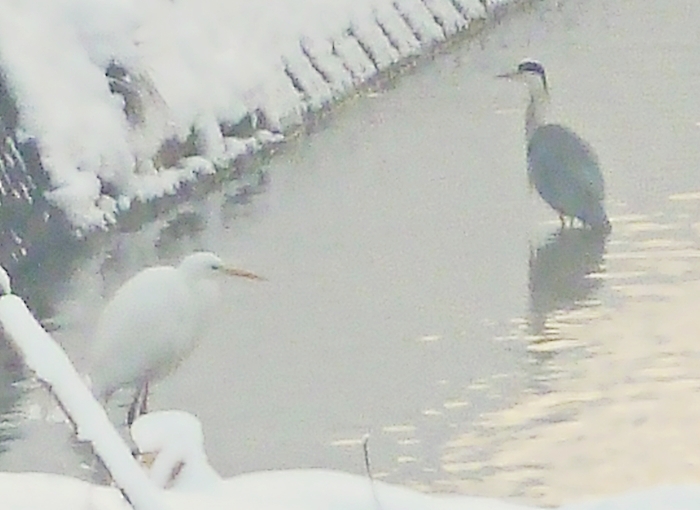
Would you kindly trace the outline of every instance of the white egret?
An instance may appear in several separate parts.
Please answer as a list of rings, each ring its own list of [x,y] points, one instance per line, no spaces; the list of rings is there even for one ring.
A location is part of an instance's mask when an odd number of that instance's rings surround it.
[[[161,266],[148,268],[137,274],[120,287],[104,309],[98,321],[90,368],[90,377],[94,395],[105,402],[120,388],[135,388],[135,394],[127,416],[128,425],[132,423],[137,414],[146,412],[149,382],[165,377],[191,352],[209,324],[217,302],[218,287],[213,277],[219,273],[256,280],[264,279],[250,272],[226,266],[218,256],[209,252],[196,252],[184,258],[178,266]]]

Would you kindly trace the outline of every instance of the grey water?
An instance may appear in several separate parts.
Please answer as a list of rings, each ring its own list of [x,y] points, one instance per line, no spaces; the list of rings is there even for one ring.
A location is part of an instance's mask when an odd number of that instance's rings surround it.
[[[651,0],[544,2],[419,65],[386,88],[366,93],[341,105],[311,133],[290,141],[257,171],[140,226],[110,236],[77,261],[69,281],[50,282],[46,291],[60,329],[55,334],[81,368],[99,309],[120,283],[146,265],[175,261],[192,249],[207,248],[269,279],[264,283],[222,282],[221,315],[199,347],[175,374],[153,387],[152,409],[185,408],[202,419],[211,464],[226,476],[258,469],[324,467],[364,473],[361,439],[367,432],[374,476],[428,490],[455,491],[550,504],[656,483],[698,480],[696,389],[700,386],[700,365],[694,344],[700,325],[692,306],[700,296],[700,126],[698,5]],[[577,229],[560,232],[556,216],[528,188],[525,167],[523,121],[527,92],[517,84],[494,79],[526,56],[540,59],[547,69],[552,98],[551,119],[574,128],[595,147],[602,162],[613,232],[606,240]],[[84,458],[43,390],[22,380],[5,383],[0,405],[9,424],[1,433],[0,469],[50,471],[87,477]],[[109,410],[118,422],[120,409]]]

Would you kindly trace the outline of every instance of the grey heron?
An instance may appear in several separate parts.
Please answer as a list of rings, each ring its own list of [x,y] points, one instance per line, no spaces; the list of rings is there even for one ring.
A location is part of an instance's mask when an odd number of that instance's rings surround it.
[[[594,230],[610,231],[611,226],[604,207],[605,186],[598,159],[592,147],[578,135],[568,128],[559,124],[546,122],[546,112],[549,101],[549,92],[544,67],[538,61],[526,59],[519,64],[516,70],[499,76],[524,82],[528,87],[530,98],[525,117],[525,129],[527,144],[528,177],[530,184],[536,188],[540,196],[558,213],[563,228],[568,217],[572,226],[576,218]]]

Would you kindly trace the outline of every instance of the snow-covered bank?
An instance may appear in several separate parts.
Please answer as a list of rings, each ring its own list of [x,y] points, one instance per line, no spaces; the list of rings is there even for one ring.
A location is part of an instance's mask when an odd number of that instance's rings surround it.
[[[237,0],[142,0],[27,0],[23,2],[0,0],[0,74],[17,109],[17,122],[4,121],[12,142],[35,141],[48,181],[46,197],[61,208],[76,228],[85,229],[107,225],[134,200],[146,200],[176,191],[179,184],[231,164],[236,157],[277,139],[286,129],[303,122],[305,114],[336,100],[382,70],[443,40],[483,18],[507,0],[277,0],[262,4]]]

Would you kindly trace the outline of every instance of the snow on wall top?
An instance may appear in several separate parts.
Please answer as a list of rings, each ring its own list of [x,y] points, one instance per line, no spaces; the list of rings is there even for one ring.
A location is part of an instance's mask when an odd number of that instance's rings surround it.
[[[63,210],[78,230],[103,226],[115,220],[115,213],[135,199],[144,200],[175,191],[180,183],[230,163],[236,157],[270,139],[269,130],[279,132],[303,120],[303,113],[332,101],[386,67],[463,28],[502,0],[269,0],[264,3],[235,0],[0,0],[0,71],[19,110],[18,140],[35,140],[52,187],[45,195]],[[259,121],[257,137],[246,139],[233,128],[246,116]]]

